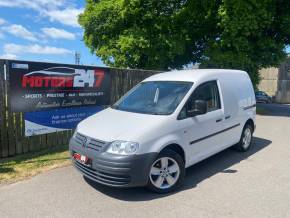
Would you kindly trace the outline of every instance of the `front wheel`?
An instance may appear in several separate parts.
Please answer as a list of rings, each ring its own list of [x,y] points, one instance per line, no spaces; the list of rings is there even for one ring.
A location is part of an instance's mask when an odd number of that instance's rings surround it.
[[[241,138],[238,144],[235,145],[235,148],[240,151],[244,152],[248,150],[249,150],[250,147],[252,143],[253,133],[253,129],[251,125],[248,124],[247,123],[243,129],[243,131],[241,137]]]
[[[181,186],[183,182],[185,174],[185,165],[183,160],[181,156],[177,153],[171,150],[165,150],[164,152],[160,153],[156,160],[155,160],[151,166],[149,174],[149,179],[147,187],[152,191],[159,193],[167,193],[171,192],[175,190]]]

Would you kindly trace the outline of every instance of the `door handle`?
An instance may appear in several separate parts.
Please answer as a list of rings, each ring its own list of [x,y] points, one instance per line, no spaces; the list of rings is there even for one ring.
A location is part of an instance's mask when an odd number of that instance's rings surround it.
[[[221,122],[222,120],[222,118],[218,119],[217,118],[216,122]]]
[[[228,115],[224,118],[227,119],[228,119],[232,116]]]

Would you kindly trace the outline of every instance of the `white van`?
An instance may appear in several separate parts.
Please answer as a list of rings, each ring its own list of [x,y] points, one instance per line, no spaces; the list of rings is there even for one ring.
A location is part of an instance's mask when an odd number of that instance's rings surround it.
[[[200,69],[194,70],[175,71],[154,75],[142,81],[112,106],[82,121],[78,126],[70,142],[70,150],[74,164],[79,171],[86,177],[101,184],[117,187],[147,186],[152,190],[160,193],[164,193],[172,191],[181,185],[184,179],[186,168],[233,145],[240,151],[247,151],[250,147],[255,126],[256,103],[253,87],[248,74],[243,71],[233,70]]]

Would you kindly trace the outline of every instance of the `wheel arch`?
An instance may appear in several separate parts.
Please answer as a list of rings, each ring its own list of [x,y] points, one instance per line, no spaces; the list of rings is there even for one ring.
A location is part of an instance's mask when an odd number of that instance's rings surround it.
[[[185,164],[186,162],[186,158],[184,149],[179,144],[175,143],[170,143],[172,144],[167,145],[163,148],[162,149],[159,153],[161,153],[166,150],[171,150],[179,154],[182,158]]]
[[[253,131],[255,130],[255,124],[252,118],[249,118],[244,125],[243,129],[246,125],[250,125],[251,126]]]

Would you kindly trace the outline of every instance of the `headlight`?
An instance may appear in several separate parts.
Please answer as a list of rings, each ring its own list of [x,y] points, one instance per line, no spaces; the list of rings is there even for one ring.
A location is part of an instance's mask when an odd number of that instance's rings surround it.
[[[113,142],[112,142],[107,150],[108,153],[124,155],[128,155],[135,154],[139,147],[139,144],[134,142],[122,141],[115,141]]]

